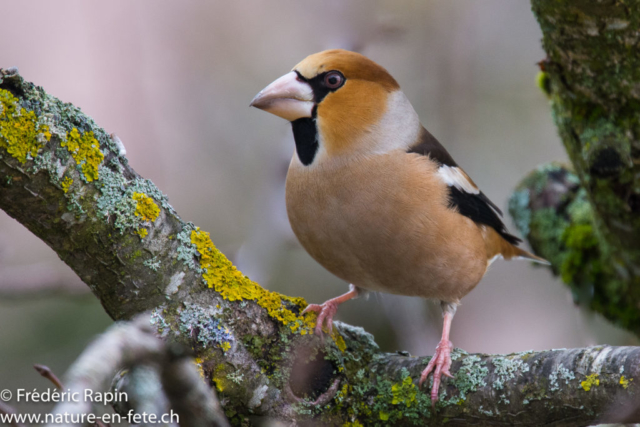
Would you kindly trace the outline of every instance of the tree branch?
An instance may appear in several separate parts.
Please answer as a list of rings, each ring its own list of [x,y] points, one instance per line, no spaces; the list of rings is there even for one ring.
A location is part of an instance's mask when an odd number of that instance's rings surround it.
[[[573,168],[555,164],[547,165],[534,172],[521,183],[510,201],[510,210],[520,231],[526,236],[534,249],[552,262],[554,271],[571,287],[575,300],[602,314],[615,323],[640,336],[640,178],[640,57],[637,53],[640,18],[637,0],[612,2],[532,0],[532,7],[543,33],[543,45],[548,57],[540,63],[542,71],[538,80],[542,89],[550,99],[553,117]]]
[[[168,408],[160,408],[158,413],[153,413],[159,421],[170,407],[179,417],[180,425],[189,427],[212,426],[228,427],[228,423],[221,410],[213,390],[205,387],[198,374],[192,360],[181,351],[176,351],[176,346],[169,345],[155,337],[147,315],[140,315],[134,321],[127,323],[118,323],[88,347],[70,368],[67,374],[67,387],[64,391],[77,395],[78,399],[67,399],[57,404],[53,411],[54,417],[58,414],[71,414],[70,420],[73,415],[85,415],[93,412],[94,400],[85,398],[85,390],[95,396],[106,391],[116,371],[142,365],[157,364],[161,373],[163,390],[168,399],[163,399],[156,395],[154,400],[168,402]],[[128,396],[121,396],[123,390],[114,390],[114,402],[128,401]],[[155,425],[157,422],[142,419],[131,424]],[[139,408],[134,408],[135,413],[140,414]],[[85,424],[80,421],[77,425]]]
[[[619,410],[638,387],[639,348],[599,348],[541,352],[504,356],[470,355],[457,351],[453,367],[454,379],[444,381],[440,401],[433,411],[428,394],[416,388],[417,380],[428,359],[381,353],[369,333],[342,323],[325,343],[312,334],[316,314],[300,314],[307,302],[265,290],[241,274],[212,243],[207,233],[181,220],[160,191],[152,183],[139,177],[121,154],[123,149],[79,109],[61,102],[23,79],[14,71],[2,70],[0,84],[0,206],[53,248],[89,286],[113,319],[128,319],[144,311],[151,311],[151,322],[159,335],[193,348],[207,381],[218,390],[226,415],[236,423],[248,423],[254,417],[282,419],[302,423],[366,425],[386,424],[411,425],[518,423],[525,425],[560,422],[566,425],[586,425],[595,420],[615,420],[608,410]],[[72,375],[67,384],[85,381]]]

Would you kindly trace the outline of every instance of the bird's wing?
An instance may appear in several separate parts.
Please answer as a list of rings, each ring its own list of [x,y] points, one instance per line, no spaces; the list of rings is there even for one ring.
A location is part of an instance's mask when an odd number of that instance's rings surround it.
[[[522,241],[509,233],[501,219],[502,211],[483,193],[479,189],[470,177],[456,163],[446,149],[423,127],[419,141],[407,151],[411,153],[415,153],[426,156],[437,163],[439,167],[437,172],[440,179],[449,186],[449,207],[455,209],[461,214],[471,219],[476,223],[490,226],[508,242],[515,245]]]

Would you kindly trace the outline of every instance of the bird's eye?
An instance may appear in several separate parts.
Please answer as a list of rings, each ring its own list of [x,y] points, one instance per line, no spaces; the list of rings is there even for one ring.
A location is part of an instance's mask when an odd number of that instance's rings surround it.
[[[335,89],[339,87],[343,84],[344,80],[343,76],[340,72],[336,71],[332,71],[332,72],[327,73],[324,79],[324,82],[327,87],[331,89]]]

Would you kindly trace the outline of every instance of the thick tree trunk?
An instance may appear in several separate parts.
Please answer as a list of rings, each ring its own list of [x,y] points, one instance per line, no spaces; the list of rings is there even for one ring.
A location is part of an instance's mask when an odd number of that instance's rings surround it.
[[[541,63],[540,86],[550,98],[553,117],[573,166],[548,165],[533,173],[523,182],[512,196],[510,210],[520,230],[529,240],[534,249],[553,263],[553,269],[572,289],[575,299],[636,334],[640,333],[640,187],[640,2],[633,0],[596,2],[585,0],[572,1],[532,0],[533,11],[543,31],[543,45],[548,57]]]
[[[181,220],[160,191],[152,183],[139,177],[124,158],[122,145],[76,108],[61,102],[20,77],[15,70],[0,70],[0,207],[52,247],[90,287],[113,319],[128,319],[144,311],[151,311],[151,322],[162,338],[179,341],[194,349],[207,381],[216,388],[227,417],[235,424],[248,424],[256,418],[275,418],[307,425],[439,425],[490,424],[494,423],[588,425],[595,421],[640,420],[630,399],[637,392],[640,361],[640,349],[632,347],[611,347],[533,352],[503,356],[470,355],[456,349],[452,371],[456,378],[444,380],[439,403],[432,409],[428,393],[418,389],[416,381],[429,358],[380,352],[371,335],[358,328],[340,323],[324,343],[312,333],[316,314],[300,315],[307,302],[268,291],[246,278],[217,250],[205,232]]]

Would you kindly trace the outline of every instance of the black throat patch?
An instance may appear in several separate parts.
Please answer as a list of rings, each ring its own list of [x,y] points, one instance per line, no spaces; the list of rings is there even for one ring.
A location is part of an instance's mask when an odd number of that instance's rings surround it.
[[[311,118],[301,118],[292,122],[292,128],[296,147],[296,151],[299,158],[303,165],[309,166],[313,161],[319,148],[317,127],[315,122],[316,114],[316,110],[315,107]]]
[[[310,79],[305,78],[300,72],[294,70],[297,75],[299,80],[307,83],[311,86],[314,96],[315,105],[313,109],[311,118],[301,118],[292,122],[292,126],[296,147],[296,151],[301,162],[306,166],[310,165],[313,161],[317,153],[319,145],[318,140],[318,130],[315,122],[317,117],[317,106],[328,94],[337,90],[344,85],[346,78],[339,71],[333,70],[322,73]],[[325,81],[325,76],[330,73],[338,73],[342,79],[342,83],[336,87],[328,87]]]

